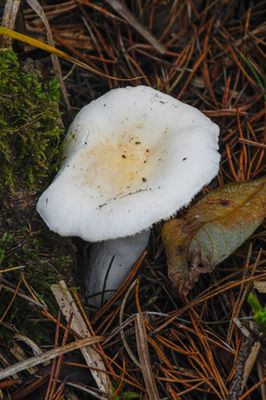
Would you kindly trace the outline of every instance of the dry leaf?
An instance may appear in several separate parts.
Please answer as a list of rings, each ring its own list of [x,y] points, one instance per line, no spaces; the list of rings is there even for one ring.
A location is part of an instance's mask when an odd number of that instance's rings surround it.
[[[163,225],[162,236],[167,256],[169,277],[178,288],[181,293],[186,294],[193,286],[201,273],[210,272],[214,267],[229,256],[251,235],[262,222],[266,215],[266,177],[253,181],[232,183],[218,188],[207,195],[190,209],[184,218],[170,220]]]

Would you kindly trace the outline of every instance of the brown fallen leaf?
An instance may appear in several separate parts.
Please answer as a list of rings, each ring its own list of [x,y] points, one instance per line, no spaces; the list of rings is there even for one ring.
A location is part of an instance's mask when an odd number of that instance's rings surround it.
[[[214,267],[233,253],[257,228],[262,222],[266,215],[266,177],[253,181],[232,183],[218,188],[207,195],[190,209],[184,218],[170,220],[163,225],[162,232],[162,237],[166,252],[168,265],[168,275],[180,292],[185,295],[194,285],[200,274],[212,271]]]

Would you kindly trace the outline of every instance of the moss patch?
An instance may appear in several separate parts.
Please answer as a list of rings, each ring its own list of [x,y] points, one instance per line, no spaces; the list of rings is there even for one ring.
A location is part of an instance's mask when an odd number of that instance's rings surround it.
[[[37,214],[35,209],[39,193],[44,190],[55,173],[57,168],[57,161],[63,136],[62,124],[59,109],[59,87],[57,81],[43,82],[37,71],[27,72],[20,66],[16,54],[9,50],[0,50],[0,206],[0,277],[15,287],[19,281],[21,272],[23,271],[26,281],[48,306],[50,311],[56,313],[57,307],[49,286],[63,278],[70,286],[74,284],[72,274],[75,261],[75,251],[71,241],[60,237],[49,230]],[[49,325],[43,323],[38,309],[34,308],[28,301],[17,296],[0,326],[0,339],[8,339],[16,330],[25,334],[40,343],[50,343],[54,332],[52,327],[48,336],[47,329]],[[13,293],[3,288],[1,292],[0,313],[0,318],[9,306]],[[16,266],[25,266],[22,270],[1,273],[1,270]],[[26,287],[23,283],[20,289],[30,296]],[[7,340],[1,342],[8,344]]]
[[[25,184],[32,189],[40,189],[43,179],[51,173],[59,152],[59,142],[62,126],[58,105],[59,97],[59,87],[57,81],[42,82],[38,73],[34,71],[26,72],[20,66],[16,54],[10,50],[0,50],[0,164],[2,168],[0,175],[0,188],[14,190],[18,186]]]

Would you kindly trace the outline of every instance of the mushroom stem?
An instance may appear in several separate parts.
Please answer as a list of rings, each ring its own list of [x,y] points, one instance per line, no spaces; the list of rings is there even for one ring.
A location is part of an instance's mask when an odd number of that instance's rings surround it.
[[[133,236],[93,243],[91,247],[86,270],[85,286],[86,288],[86,297],[89,304],[95,306],[99,307],[110,298],[122,283],[139,257],[140,257],[148,244],[150,234],[150,230],[145,230]]]

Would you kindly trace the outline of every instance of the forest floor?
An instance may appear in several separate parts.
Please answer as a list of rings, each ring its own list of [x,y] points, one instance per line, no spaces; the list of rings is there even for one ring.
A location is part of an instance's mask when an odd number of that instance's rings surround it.
[[[2,166],[0,173],[0,367],[0,399],[28,399],[122,399],[251,400],[266,399],[265,335],[252,319],[253,312],[247,302],[248,293],[256,292],[262,305],[266,303],[266,227],[264,223],[232,254],[210,273],[202,275],[187,296],[181,296],[167,276],[167,262],[161,238],[161,224],[154,226],[149,247],[114,298],[97,310],[89,307],[84,300],[83,272],[89,246],[79,238],[62,238],[48,229],[36,212],[37,199],[55,175],[60,147],[69,125],[80,108],[113,88],[131,85],[147,85],[166,93],[199,109],[219,125],[221,162],[218,176],[202,190],[194,202],[213,190],[229,183],[254,180],[265,176],[266,124],[265,77],[266,1],[226,0],[144,1],[29,0],[23,2],[7,0],[0,8],[1,25],[27,36],[11,38],[1,32],[0,98],[0,158]],[[79,328],[74,332],[58,305],[60,292]],[[79,330],[83,327],[95,341],[93,353],[84,346],[84,340]],[[3,380],[1,371],[19,362],[21,370],[13,370]],[[63,354],[70,342],[77,350]],[[69,298],[70,294],[76,303],[75,310]],[[38,359],[50,351],[51,357]],[[59,284],[63,279],[69,291]],[[53,358],[60,345],[59,358]],[[48,43],[50,48],[41,47],[40,43]],[[93,359],[94,367],[88,365]]]

